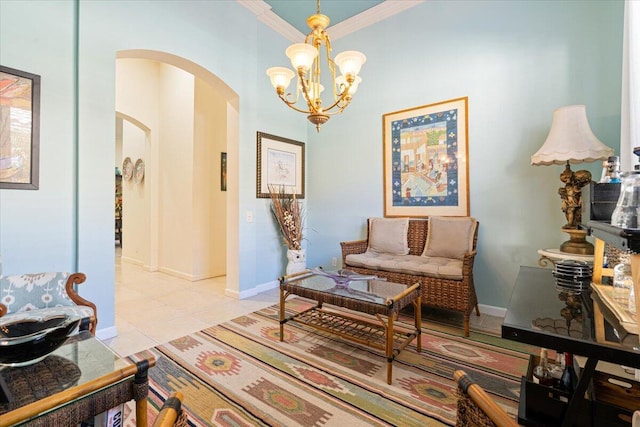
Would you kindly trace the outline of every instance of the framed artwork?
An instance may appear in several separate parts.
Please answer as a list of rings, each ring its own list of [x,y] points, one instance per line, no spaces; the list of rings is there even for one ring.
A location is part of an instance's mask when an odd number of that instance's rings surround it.
[[[442,216],[469,216],[468,147],[468,98],[465,97],[390,113],[383,114],[384,210],[384,217],[421,217],[433,215]]]
[[[37,190],[39,186],[39,129],[40,107],[40,76],[6,67],[0,65],[0,189],[22,189]]]
[[[303,199],[305,195],[305,164],[305,147],[304,143],[276,136],[261,132],[257,132],[257,198],[269,198],[269,186],[276,186],[284,189],[285,193],[295,194],[298,199]]]
[[[225,152],[221,152],[220,169],[221,173],[220,177],[221,187],[221,191],[227,191],[227,153]]]

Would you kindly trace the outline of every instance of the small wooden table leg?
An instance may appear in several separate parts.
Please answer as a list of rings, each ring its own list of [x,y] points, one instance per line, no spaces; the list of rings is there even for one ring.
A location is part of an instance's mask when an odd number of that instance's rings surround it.
[[[416,331],[416,348],[418,353],[420,353],[422,348],[421,343],[421,298],[420,293],[414,303],[414,320]]]
[[[280,288],[279,292],[280,297],[279,316],[280,323],[279,327],[280,341],[283,342],[284,338],[284,327],[285,305],[285,301],[284,292],[282,288]]]
[[[148,370],[151,365],[148,360],[143,360],[136,363],[138,371],[134,376],[133,382],[136,411],[136,427],[148,427],[147,414],[148,382]]]
[[[392,382],[392,372],[393,352],[393,348],[394,340],[393,342],[394,332],[394,313],[391,313],[388,317],[388,323],[386,332],[387,336],[386,350],[387,364],[387,383],[390,385]]]

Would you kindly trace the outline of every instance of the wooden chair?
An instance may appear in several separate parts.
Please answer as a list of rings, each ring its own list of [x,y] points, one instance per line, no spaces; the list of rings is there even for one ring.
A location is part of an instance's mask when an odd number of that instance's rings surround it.
[[[458,397],[457,406],[457,418],[456,427],[512,427],[520,425],[508,414],[477,384],[462,370],[458,370],[454,372],[454,379],[458,384],[457,393]]]
[[[0,316],[23,311],[61,306],[76,306],[80,308],[84,316],[90,318],[89,331],[95,335],[97,323],[97,309],[95,304],[81,297],[74,288],[86,280],[86,276],[82,273],[49,272],[47,273],[23,274],[16,275],[0,276]]]
[[[183,394],[178,391],[171,393],[168,399],[164,403],[158,415],[153,424],[153,427],[184,427],[188,425],[187,415],[181,408],[183,398]]]

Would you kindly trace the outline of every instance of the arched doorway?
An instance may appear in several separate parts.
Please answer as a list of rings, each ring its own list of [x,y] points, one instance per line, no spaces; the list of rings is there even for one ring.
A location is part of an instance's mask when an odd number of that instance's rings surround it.
[[[134,73],[152,73],[140,80],[141,75],[130,76],[121,88],[120,77],[115,78],[119,90],[131,96],[129,100],[116,96],[117,117],[130,117],[148,129],[148,151],[145,163],[145,195],[148,199],[149,254],[144,263],[146,268],[165,272],[192,280],[218,275],[221,270],[227,277],[227,289],[238,287],[238,191],[237,187],[238,163],[238,96],[221,80],[200,66],[182,58],[163,52],[144,50],[118,51],[116,70],[125,69],[130,70],[133,62],[136,66]],[[220,184],[220,156],[224,151],[227,161],[227,191],[223,193]],[[212,249],[212,242],[219,244],[222,236],[223,256]],[[207,116],[218,122],[211,124],[201,118]],[[222,261],[222,266],[204,265]],[[125,243],[127,227],[125,223],[123,228]],[[222,206],[224,212],[215,212]],[[143,83],[130,84],[136,80]]]

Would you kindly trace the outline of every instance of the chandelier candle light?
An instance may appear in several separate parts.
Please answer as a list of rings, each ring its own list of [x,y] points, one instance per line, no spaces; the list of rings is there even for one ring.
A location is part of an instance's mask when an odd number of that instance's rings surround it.
[[[330,22],[328,17],[320,13],[320,1],[317,0],[317,13],[306,19],[311,31],[306,37],[304,43],[294,43],[285,50],[297,75],[296,94],[293,100],[291,93],[285,93],[296,73],[285,67],[270,67],[266,72],[279,97],[286,105],[295,110],[306,114],[309,121],[315,125],[318,133],[321,125],[327,122],[331,116],[342,112],[350,103],[354,94],[362,80],[358,75],[362,66],[366,60],[365,55],[357,51],[347,51],[337,54],[334,61],[331,57],[331,44],[329,35],[326,29]],[[324,46],[329,71],[331,75],[331,84],[333,88],[333,103],[327,107],[323,106],[320,94],[324,89],[320,77],[320,49]],[[307,106],[301,108],[296,106],[302,93]],[[335,65],[339,67],[341,75],[336,77]]]

